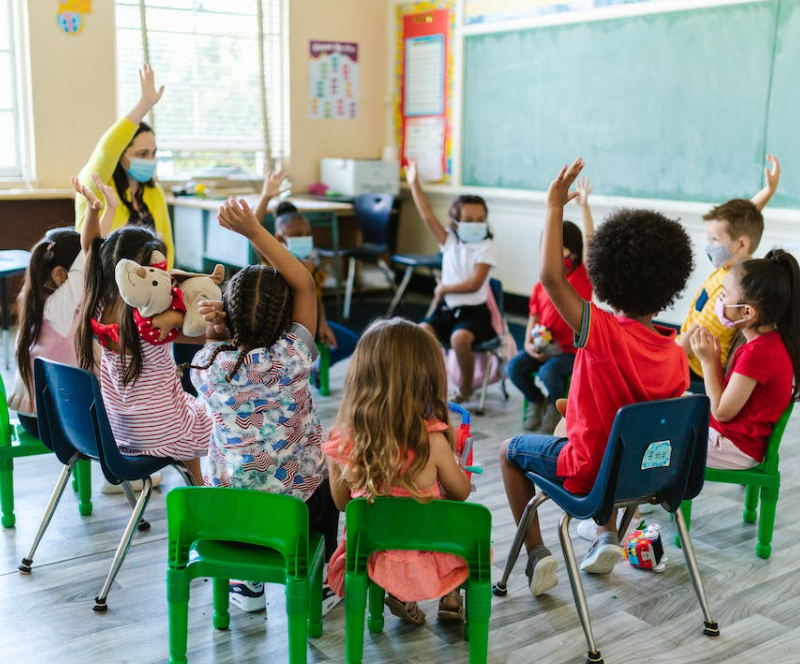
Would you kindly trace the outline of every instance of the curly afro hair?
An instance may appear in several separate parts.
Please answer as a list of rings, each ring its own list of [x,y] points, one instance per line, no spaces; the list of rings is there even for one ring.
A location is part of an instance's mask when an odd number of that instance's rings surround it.
[[[685,287],[694,265],[690,238],[680,223],[654,211],[637,209],[622,209],[612,213],[597,230],[589,248],[587,266],[590,279],[597,297],[618,311],[631,315],[643,316],[657,313],[672,305]]]

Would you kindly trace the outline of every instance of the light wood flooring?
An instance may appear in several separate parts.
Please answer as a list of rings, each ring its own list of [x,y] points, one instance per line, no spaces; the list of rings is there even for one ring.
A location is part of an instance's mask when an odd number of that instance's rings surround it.
[[[800,467],[800,418],[796,415],[788,427],[782,450],[783,484],[770,560],[755,557],[756,527],[741,522],[743,490],[737,486],[708,484],[695,504],[692,533],[713,616],[720,624],[722,636],[715,641],[702,636],[702,617],[681,552],[672,544],[674,527],[661,511],[647,516],[663,526],[668,569],[662,574],[634,570],[623,560],[607,578],[584,576],[595,636],[607,663],[642,662],[689,664],[733,662],[788,664],[800,661],[800,505],[798,498]],[[137,536],[109,597],[108,614],[93,613],[92,600],[99,590],[130,512],[124,497],[102,495],[96,467],[92,516],[78,516],[76,496],[68,489],[36,555],[33,575],[23,577],[15,568],[28,549],[61,466],[52,455],[16,461],[17,527],[0,531],[0,662],[102,663],[168,662],[168,637],[165,586],[166,529],[164,495],[181,481],[175,472],[168,469],[146,512],[152,531]],[[510,581],[508,597],[493,599],[489,651],[489,662],[583,663],[585,646],[562,559],[558,587],[547,596],[534,600],[526,589],[522,559]],[[211,586],[201,579],[192,587],[188,658],[191,663],[286,662],[287,656],[282,586],[268,587],[268,615],[242,613],[232,607],[231,629],[217,632],[211,624]],[[492,387],[485,417],[473,417],[476,461],[485,471],[475,478],[474,500],[488,506],[493,513],[495,578],[499,578],[514,531],[499,475],[497,452],[502,439],[521,431],[521,397],[514,391],[508,404],[500,401],[498,387]],[[387,614],[385,633],[365,636],[365,662],[402,663],[467,662],[467,648],[460,629],[437,624],[434,601],[422,604],[430,618],[424,627],[414,628]],[[338,606],[325,620],[323,637],[309,641],[309,662],[344,662],[344,611]],[[346,362],[333,368],[331,397],[314,399],[325,427],[332,423],[341,395]],[[540,511],[546,539],[561,560],[556,529],[558,510],[548,503]],[[576,538],[576,554],[581,557],[589,544]]]

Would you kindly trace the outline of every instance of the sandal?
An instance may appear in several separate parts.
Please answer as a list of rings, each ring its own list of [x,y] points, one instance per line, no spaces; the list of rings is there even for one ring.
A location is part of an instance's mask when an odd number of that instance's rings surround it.
[[[388,607],[391,613],[405,621],[415,625],[420,625],[424,624],[426,617],[424,612],[416,602],[404,602],[393,596],[387,594],[384,600],[384,604]]]
[[[438,612],[438,620],[446,622],[465,622],[465,607],[463,598],[460,591],[454,591],[440,598]],[[444,605],[450,598],[455,598],[457,602],[457,609],[450,608]]]

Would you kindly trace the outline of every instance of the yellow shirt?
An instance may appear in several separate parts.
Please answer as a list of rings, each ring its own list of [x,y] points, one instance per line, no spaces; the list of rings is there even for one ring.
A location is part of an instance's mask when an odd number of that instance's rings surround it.
[[[728,272],[726,268],[719,268],[710,275],[696,295],[691,305],[688,315],[681,328],[681,335],[696,323],[704,327],[719,340],[721,351],[721,360],[724,367],[726,364],[732,344],[737,332],[736,328],[728,328],[721,323],[715,312],[715,304],[720,295],[723,281]],[[703,375],[701,363],[696,356],[692,355],[689,358],[689,364],[692,371],[699,376]]]
[[[93,182],[92,175],[97,174],[104,183],[113,186],[113,173],[123,153],[132,140],[139,126],[124,116],[119,120],[103,135],[88,162],[79,174],[79,181],[94,191],[98,198],[102,199]],[[163,188],[157,183],[152,187],[140,185],[144,187],[143,199],[153,217],[155,231],[166,244],[169,269],[174,265],[174,250],[171,226]],[[130,212],[124,204],[120,203],[115,213],[112,225],[112,230],[124,227],[129,223]],[[84,197],[77,195],[75,207],[75,225],[77,230],[81,229],[85,212],[86,204]],[[127,195],[130,201],[130,194],[128,190]]]

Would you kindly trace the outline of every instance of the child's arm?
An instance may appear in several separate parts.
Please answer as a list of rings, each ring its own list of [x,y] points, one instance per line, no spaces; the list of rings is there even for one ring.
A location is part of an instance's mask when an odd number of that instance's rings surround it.
[[[766,185],[756,194],[751,199],[759,210],[763,210],[778,188],[781,172],[780,164],[778,160],[775,156],[769,154],[765,157],[772,164],[772,168],[764,168]]]
[[[276,167],[272,172],[268,173],[264,181],[261,195],[255,213],[257,220],[262,223],[267,211],[269,201],[280,193],[280,187],[288,175],[282,171],[281,167]]]
[[[526,328],[524,340],[524,349],[529,356],[540,361],[544,361],[545,357],[544,353],[537,350],[533,343],[532,336],[532,331],[534,327],[538,322],[539,318],[539,314],[534,314],[529,317]]]
[[[578,179],[576,186],[576,190],[579,194],[576,200],[577,204],[581,208],[583,232],[585,244],[588,246],[591,242],[594,232],[594,224],[592,215],[588,200],[593,187],[590,179],[582,177]]]
[[[540,280],[552,302],[565,322],[575,331],[580,334],[584,302],[566,278],[563,251],[563,209],[566,204],[579,196],[579,192],[568,192],[570,187],[584,166],[583,160],[579,157],[570,167],[564,166],[550,186],[547,197],[547,210],[542,247],[542,264],[540,272]]]
[[[317,299],[315,286],[312,276],[299,260],[295,257],[263,227],[245,201],[230,199],[220,207],[218,218],[220,225],[248,238],[257,250],[287,282],[293,292],[293,302],[292,321],[301,324],[314,336],[317,328]]]
[[[430,433],[431,456],[437,468],[438,480],[450,500],[464,501],[469,497],[471,490],[471,483],[465,472],[456,463],[452,447],[446,437],[440,432]]]
[[[319,296],[317,299],[318,333],[318,339],[320,343],[331,348],[337,348],[337,340],[334,332],[328,324],[324,306],[322,300]]]
[[[327,463],[329,474],[329,481],[331,493],[334,503],[340,512],[344,512],[347,504],[351,498],[350,489],[342,476],[340,464],[334,460],[329,458]]]
[[[680,334],[676,337],[676,342],[684,351],[687,357],[688,358],[692,356],[691,341],[693,337],[701,326],[699,323],[693,323],[684,333]]]
[[[87,253],[94,240],[101,236],[99,213],[102,207],[102,204],[91,189],[80,182],[77,177],[72,177],[71,182],[77,194],[84,197],[87,202],[85,209],[85,213],[81,229],[81,247],[84,253]]]
[[[436,217],[425,195],[419,182],[416,160],[409,160],[406,169],[406,178],[410,187],[412,195],[416,208],[426,225],[428,229],[439,245],[444,245],[447,236],[447,232]]]
[[[488,276],[492,266],[484,263],[478,263],[472,276],[467,280],[453,284],[446,284],[438,283],[434,292],[434,298],[437,302],[444,294],[459,293],[473,293],[480,289],[485,282]]]
[[[104,198],[105,206],[100,222],[100,238],[106,238],[110,234],[116,210],[120,203],[115,187],[105,184],[96,173],[92,175],[93,182]]]
[[[692,351],[701,361],[706,391],[710,401],[712,416],[718,421],[723,423],[731,420],[737,416],[752,394],[757,383],[756,379],[737,373],[733,373],[727,385],[723,390],[723,369],[720,357],[720,345],[718,339],[712,335],[704,328],[700,328],[692,337],[691,345]]]

